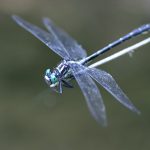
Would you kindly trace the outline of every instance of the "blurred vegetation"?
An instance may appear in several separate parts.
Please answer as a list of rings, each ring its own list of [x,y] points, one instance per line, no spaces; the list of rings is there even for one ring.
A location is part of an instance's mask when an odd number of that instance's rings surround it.
[[[49,0],[0,0],[0,92],[0,149],[5,150],[22,150],[26,149],[31,150],[44,150],[48,149],[53,150],[100,150],[98,149],[107,150],[146,150],[150,149],[149,135],[150,129],[150,120],[149,116],[150,112],[150,78],[150,66],[149,68],[150,45],[142,47],[139,51],[135,52],[132,58],[125,56],[104,65],[100,67],[112,74],[120,86],[126,93],[132,101],[142,112],[141,117],[134,114],[117,103],[113,97],[100,87],[101,92],[106,105],[109,124],[107,128],[103,128],[93,119],[89,113],[83,96],[76,83],[74,89],[64,89],[64,93],[60,95],[51,91],[44,82],[43,75],[46,68],[53,68],[60,60],[60,58],[29,33],[19,27],[11,18],[11,14],[16,14],[29,21],[39,26],[43,27],[41,20],[45,15],[55,21],[57,25],[63,28],[77,40],[86,49],[89,55],[108,43],[116,39],[135,28],[150,21],[150,8],[149,10],[150,1],[144,0],[117,0],[113,1],[103,0]],[[128,46],[148,36],[144,35],[124,44],[102,56],[103,58],[120,49]]]

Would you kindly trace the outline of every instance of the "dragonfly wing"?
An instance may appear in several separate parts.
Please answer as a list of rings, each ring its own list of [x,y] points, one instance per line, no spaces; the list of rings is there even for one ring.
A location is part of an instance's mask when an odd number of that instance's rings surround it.
[[[105,106],[104,104],[100,93],[99,90],[94,82],[90,76],[86,73],[78,73],[81,72],[87,68],[83,66],[75,63],[70,64],[70,66],[72,70],[72,72],[80,87],[86,100],[88,107],[93,117],[100,123],[105,126],[107,123],[105,108]]]
[[[69,59],[69,55],[68,53],[62,44],[63,43],[60,43],[56,36],[53,35],[53,33],[49,33],[34,25],[24,20],[17,16],[12,16],[12,17],[16,23],[32,34],[46,45],[56,53],[60,56],[65,59]]]
[[[117,84],[116,82],[111,75],[104,71],[94,68],[91,68],[87,70],[87,73],[94,79],[102,86],[111,94],[122,104],[126,107],[132,111],[137,113],[139,114],[140,112],[132,103],[129,99]]]
[[[46,18],[43,19],[44,24],[48,30],[50,32],[56,35],[57,37],[62,43],[68,52],[72,59],[73,60],[78,60],[86,57],[87,55],[85,50],[71,37],[65,32],[61,29],[56,26],[50,19]]]

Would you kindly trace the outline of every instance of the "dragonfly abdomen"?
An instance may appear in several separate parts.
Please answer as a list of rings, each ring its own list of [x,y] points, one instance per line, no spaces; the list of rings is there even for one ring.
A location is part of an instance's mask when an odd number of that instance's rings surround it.
[[[124,42],[143,33],[148,32],[150,31],[150,24],[146,24],[130,32],[124,36],[113,42],[109,44],[103,48],[99,50],[93,54],[89,56],[86,58],[85,59],[84,63],[86,63],[90,61],[99,56],[99,55],[104,53],[105,52],[106,52],[116,46],[122,43],[123,42]]]

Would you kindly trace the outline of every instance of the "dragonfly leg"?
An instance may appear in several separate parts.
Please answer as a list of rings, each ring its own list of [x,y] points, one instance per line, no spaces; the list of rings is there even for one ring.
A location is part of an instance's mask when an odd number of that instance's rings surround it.
[[[59,81],[58,87],[58,91],[61,95],[62,93],[62,83],[63,82]]]
[[[64,80],[62,80],[63,85],[68,88],[73,88],[73,86],[68,82]]]

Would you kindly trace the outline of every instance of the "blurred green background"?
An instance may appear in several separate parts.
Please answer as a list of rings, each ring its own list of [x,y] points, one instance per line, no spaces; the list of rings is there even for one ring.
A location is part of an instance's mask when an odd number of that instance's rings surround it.
[[[88,54],[92,53],[135,28],[150,21],[150,1],[146,0],[117,0],[113,1],[105,0],[41,0],[0,0],[0,150],[42,150],[101,150],[146,150],[150,149],[150,83],[150,58],[150,44],[139,49],[131,58],[127,55],[102,66],[101,68],[112,74],[120,86],[130,98],[135,105],[141,110],[142,115],[138,116],[122,106],[109,94],[105,90],[99,86],[107,109],[108,123],[107,129],[102,127],[93,119],[88,111],[84,98],[76,83],[74,81],[75,89],[65,89],[62,95],[52,92],[44,82],[43,75],[46,68],[53,68],[61,59],[47,47],[30,34],[18,26],[11,18],[11,14],[16,14],[37,25],[43,27],[41,20],[42,17],[46,16],[52,19],[58,25],[63,28],[77,40],[86,49]],[[126,47],[147,37],[149,35],[143,35],[124,44],[101,56],[96,60],[106,57],[120,49]]]

